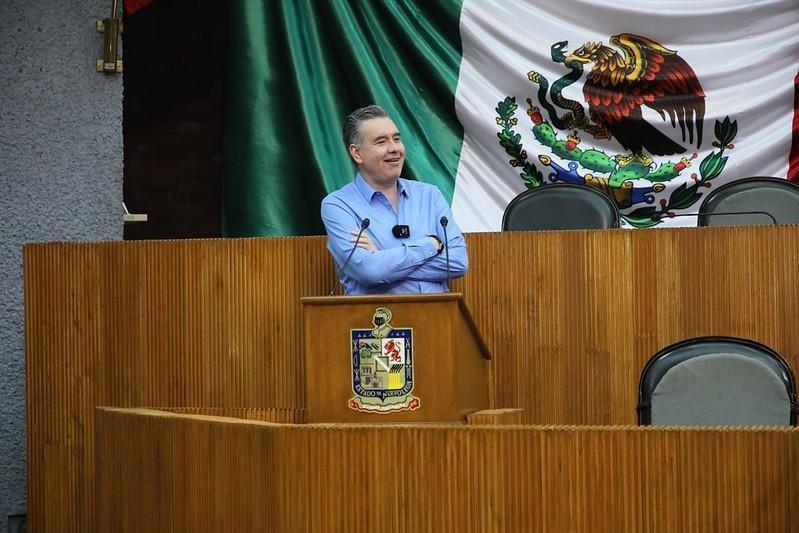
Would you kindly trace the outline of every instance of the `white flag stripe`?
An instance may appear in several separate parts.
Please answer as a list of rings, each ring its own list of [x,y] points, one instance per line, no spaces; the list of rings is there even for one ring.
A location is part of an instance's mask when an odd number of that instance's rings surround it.
[[[535,140],[526,110],[526,97],[538,104],[538,87],[527,79],[527,73],[534,69],[551,83],[570,71],[563,63],[555,63],[550,56],[551,45],[567,40],[566,55],[588,42],[598,42],[622,52],[609,43],[610,37],[624,32],[644,36],[672,49],[693,68],[704,91],[706,108],[701,149],[682,141],[679,125],[673,129],[667,115],[665,122],[654,110],[643,108],[643,116],[651,125],[686,148],[686,154],[654,157],[655,163],[677,162],[697,151],[698,157],[661,192],[653,194],[656,206],[665,201],[683,183],[693,184],[691,174],[698,173],[699,164],[713,149],[715,122],[728,117],[737,122],[738,132],[724,156],[729,157],[723,172],[707,188],[699,187],[703,195],[731,180],[752,176],[786,177],[791,141],[795,77],[799,68],[799,3],[794,0],[769,0],[753,4],[747,1],[644,2],[628,0],[620,1],[562,2],[465,0],[460,21],[464,52],[456,95],[456,112],[464,128],[464,141],[457,175],[452,210],[464,231],[494,231],[500,229],[502,215],[508,202],[526,188],[517,168],[509,166],[510,157],[499,144],[496,105],[508,96],[516,97],[515,127],[530,161],[546,176],[553,171],[537,162],[538,154],[552,156],[550,149]],[[599,141],[580,130],[581,149],[597,148],[611,155],[627,152],[617,141]],[[582,77],[562,92],[563,97],[581,102],[588,113],[581,87],[593,65],[586,63]],[[662,225],[695,225],[694,217],[664,219]],[[678,213],[695,213],[701,200]],[[644,178],[632,181],[638,186],[653,184]],[[626,214],[645,203],[621,210]],[[568,161],[552,159],[565,168]],[[559,138],[565,139],[568,132],[560,131]]]

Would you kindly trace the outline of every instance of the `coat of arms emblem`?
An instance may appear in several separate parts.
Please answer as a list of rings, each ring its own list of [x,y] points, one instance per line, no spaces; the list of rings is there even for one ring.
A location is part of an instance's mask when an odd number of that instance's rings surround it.
[[[349,407],[354,410],[378,413],[388,413],[405,410],[417,410],[420,406],[420,399],[411,395],[414,386],[413,355],[413,328],[393,328],[390,323],[393,313],[387,308],[382,307],[376,309],[372,319],[373,329],[351,329],[352,388],[355,395],[349,402]]]
[[[613,199],[621,211],[624,224],[633,227],[652,227],[694,205],[722,173],[739,126],[728,117],[715,121],[713,148],[696,167],[702,145],[705,115],[705,94],[697,74],[678,52],[647,37],[630,33],[612,36],[607,44],[589,41],[567,55],[568,40],[553,44],[550,51],[552,60],[570,70],[552,83],[538,71],[528,71],[527,78],[538,91],[526,99],[536,160],[529,157],[522,143],[522,135],[515,129],[519,123],[516,113],[519,106],[515,96],[507,96],[496,105],[499,144],[511,158],[508,164],[521,171],[519,175],[529,189],[557,182],[582,185],[601,190]],[[582,78],[585,68],[590,68],[582,91],[587,110],[580,101],[566,98],[563,91]],[[673,139],[667,125],[657,129],[658,117],[680,131],[680,140]],[[613,139],[627,152],[611,153],[606,143]],[[539,166],[548,168],[546,178]],[[695,149],[691,155],[679,156]]]

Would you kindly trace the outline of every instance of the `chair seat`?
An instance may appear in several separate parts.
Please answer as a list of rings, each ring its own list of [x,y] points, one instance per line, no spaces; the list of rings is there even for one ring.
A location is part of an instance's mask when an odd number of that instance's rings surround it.
[[[739,425],[743,426],[762,425],[784,425],[790,420],[791,408],[789,396],[779,377],[767,366],[755,359],[731,353],[720,353],[700,356],[686,361],[670,369],[661,380],[651,399],[651,423],[659,425]]]
[[[763,425],[796,425],[798,410],[796,402],[796,387],[792,371],[786,361],[776,352],[764,345],[750,340],[731,337],[714,336],[690,339],[673,344],[659,351],[647,362],[640,379],[638,412],[640,424],[709,426],[726,425],[744,426]]]

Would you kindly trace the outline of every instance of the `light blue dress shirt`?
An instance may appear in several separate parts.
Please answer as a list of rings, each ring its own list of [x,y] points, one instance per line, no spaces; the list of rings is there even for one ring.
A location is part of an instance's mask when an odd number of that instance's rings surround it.
[[[446,264],[445,251],[438,255],[436,246],[427,235],[436,235],[444,243],[444,231],[440,223],[441,216],[446,216],[449,222],[447,228],[451,279],[463,276],[468,268],[466,245],[461,232],[454,221],[447,203],[440,191],[432,185],[400,178],[398,182],[398,205],[396,213],[388,199],[382,192],[375,189],[358,173],[353,181],[329,195],[322,201],[321,214],[328,236],[328,248],[340,270],[353,246],[351,231],[360,229],[362,220],[369,217],[371,223],[366,230],[378,250],[373,252],[357,247],[342,278],[346,295],[399,293],[437,293],[446,291]],[[410,237],[403,239],[396,238],[392,232],[394,225],[409,225]]]

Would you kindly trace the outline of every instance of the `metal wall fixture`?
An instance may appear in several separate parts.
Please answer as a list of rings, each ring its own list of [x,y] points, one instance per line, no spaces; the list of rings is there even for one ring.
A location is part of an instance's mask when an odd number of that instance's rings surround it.
[[[112,0],[111,17],[97,21],[97,31],[104,34],[103,53],[103,57],[96,60],[96,68],[97,72],[106,73],[121,73],[123,70],[123,60],[118,58],[118,48],[119,36],[123,30],[121,21],[117,16],[117,12],[118,0]]]

